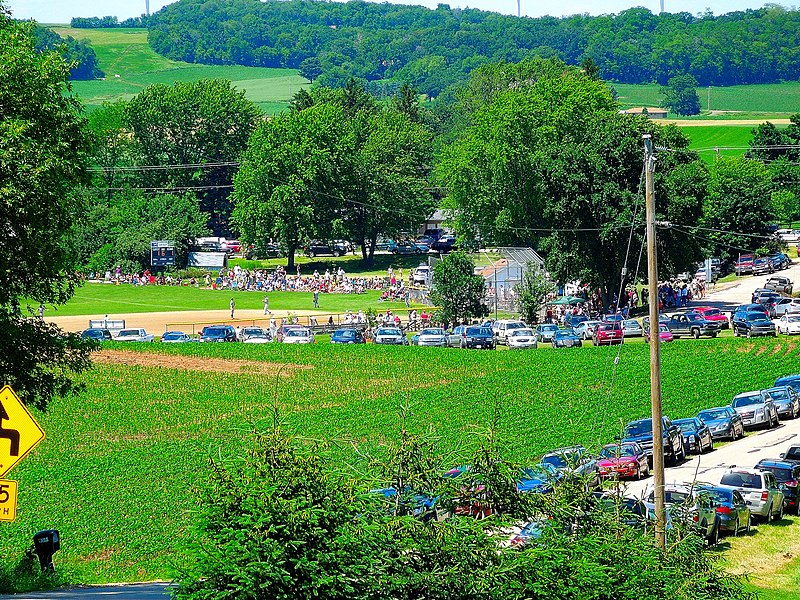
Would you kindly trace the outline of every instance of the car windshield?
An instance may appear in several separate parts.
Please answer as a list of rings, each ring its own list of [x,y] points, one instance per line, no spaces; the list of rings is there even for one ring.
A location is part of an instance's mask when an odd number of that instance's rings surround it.
[[[636,452],[635,446],[628,444],[617,445],[613,445],[605,446],[600,452],[600,457],[611,458],[615,458],[621,456],[635,456]]]
[[[659,327],[659,331],[663,333],[668,333],[669,331],[668,327],[664,324],[660,324]]]
[[[174,340],[181,339],[185,334],[181,332],[169,332],[163,335],[162,338],[164,340]]]
[[[691,433],[695,432],[697,429],[697,427],[693,420],[688,421],[674,421],[680,427],[681,431]]]
[[[289,337],[306,337],[310,334],[307,330],[299,329],[291,329],[286,332],[286,336]]]
[[[573,336],[572,332],[564,330],[565,331],[557,331],[554,335],[555,338],[562,339],[570,338]]]
[[[665,492],[665,502],[668,504],[678,504],[688,502],[692,502],[691,496],[689,493],[671,490]]]
[[[728,504],[732,502],[732,496],[733,492],[731,490],[713,489],[703,488],[703,491],[709,495],[719,504]]]
[[[722,476],[720,483],[727,486],[755,489],[762,489],[761,475],[739,472],[733,472],[731,473],[727,473]]]
[[[773,400],[788,400],[789,396],[788,391],[784,388],[775,388],[768,390],[768,393]]]
[[[353,330],[337,330],[334,335],[335,337],[346,338],[354,338],[355,336],[355,331]]]
[[[625,428],[625,432],[626,436],[637,436],[649,434],[652,434],[652,421],[648,419],[646,420],[639,421],[628,424]]]
[[[391,336],[398,336],[402,335],[401,330],[394,328],[383,328],[377,330],[376,335]]]
[[[624,321],[624,326],[630,328],[638,328],[640,327],[638,321],[634,320],[626,320],[628,321]]]
[[[704,311],[704,315],[707,317],[712,316],[716,316],[721,315],[721,312],[717,309],[708,309]]]
[[[241,331],[243,335],[263,335],[264,333],[263,329],[257,328],[245,328]]]
[[[490,336],[491,334],[491,330],[487,328],[481,327],[471,327],[466,330],[466,335],[471,336],[475,336],[479,335]],[[530,332],[530,330],[518,330],[514,332],[513,331],[512,335],[521,335],[526,331]]]
[[[619,325],[615,324],[605,324],[600,326],[600,330],[603,331],[614,331],[619,329]]]
[[[535,466],[526,468],[522,470],[522,478],[529,480],[540,480],[544,481],[549,479],[556,474],[556,468],[551,464],[547,463],[543,463]]]
[[[555,325],[543,325],[539,327],[539,330],[544,332],[547,331],[557,331],[558,329],[559,328]]]
[[[511,322],[513,323],[508,323],[506,327],[507,331],[510,330],[526,328],[524,324],[519,322],[515,323]]]
[[[747,321],[748,320],[765,320],[766,318],[765,313],[761,312],[757,312],[753,311],[754,312],[748,312],[746,316]]]
[[[735,397],[732,404],[733,408],[747,406],[757,404],[761,404],[762,400],[760,392],[756,392],[751,394],[745,394]]]
[[[730,416],[726,409],[711,409],[700,412],[698,416],[705,421],[709,421],[727,418]]]
[[[425,329],[419,334],[422,335],[443,335],[444,333],[445,332],[441,329]]]
[[[122,330],[118,335],[118,337],[136,336],[140,335],[139,334],[138,330]]]

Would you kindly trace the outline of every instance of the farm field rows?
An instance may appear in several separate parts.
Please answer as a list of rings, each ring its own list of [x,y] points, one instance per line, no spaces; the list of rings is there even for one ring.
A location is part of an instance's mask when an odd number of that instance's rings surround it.
[[[342,463],[370,478],[354,448],[378,458],[399,429],[398,409],[407,402],[411,407],[410,429],[435,431],[445,467],[459,463],[498,410],[501,435],[509,457],[522,464],[534,463],[540,454],[554,447],[576,443],[595,448],[620,433],[623,422],[649,414],[648,353],[646,344],[623,345],[616,375],[613,362],[618,348],[586,348],[582,351],[475,352],[421,348],[361,346],[354,347],[221,344],[172,346],[110,346],[127,354],[111,354],[84,377],[87,389],[80,396],[56,400],[46,414],[37,414],[48,438],[10,477],[20,481],[18,521],[0,529],[0,551],[12,566],[19,561],[33,530],[52,527],[60,529],[64,542],[56,561],[66,582],[81,583],[171,578],[190,540],[197,488],[205,482],[210,457],[234,457],[248,444],[252,431],[268,425],[276,408],[289,429],[308,439],[333,440],[333,452]],[[727,403],[735,393],[772,384],[776,376],[799,370],[796,343],[782,339],[755,342],[728,338],[666,345],[663,350],[664,411],[674,418],[693,415],[701,408]]]
[[[147,42],[147,31],[143,29],[78,29],[56,26],[52,29],[63,36],[70,35],[77,39],[89,39],[97,55],[100,68],[106,73],[106,80],[72,81],[73,90],[89,108],[96,107],[107,101],[111,102],[122,99],[129,99],[149,85],[158,83],[170,85],[178,81],[192,81],[211,78],[229,79],[234,86],[245,91],[248,98],[270,115],[284,110],[292,96],[309,83],[292,69],[261,68],[232,65],[202,65],[170,60],[153,52]]]

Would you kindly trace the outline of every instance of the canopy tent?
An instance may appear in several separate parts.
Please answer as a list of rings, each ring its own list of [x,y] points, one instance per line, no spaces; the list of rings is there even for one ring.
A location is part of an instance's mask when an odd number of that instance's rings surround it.
[[[574,305],[586,302],[583,298],[570,296],[565,296],[553,301],[547,303],[553,305]]]

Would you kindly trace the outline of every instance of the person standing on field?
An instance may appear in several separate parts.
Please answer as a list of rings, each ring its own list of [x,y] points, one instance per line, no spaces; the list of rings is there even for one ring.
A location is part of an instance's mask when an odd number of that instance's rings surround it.
[[[265,295],[263,300],[264,310],[264,315],[268,314],[272,314],[272,313],[269,309],[269,299],[267,295]]]
[[[318,290],[314,290],[313,295],[313,305],[315,309],[319,309],[319,292]]]
[[[229,305],[230,307],[230,316],[232,320],[234,318],[235,308],[235,301],[233,297],[231,297]]]

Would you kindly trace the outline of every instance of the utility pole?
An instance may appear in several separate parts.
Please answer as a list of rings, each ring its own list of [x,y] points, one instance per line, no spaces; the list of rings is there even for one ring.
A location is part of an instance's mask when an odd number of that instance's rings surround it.
[[[521,18],[521,0],[517,0],[518,8],[518,18]]]
[[[710,113],[710,96],[711,88],[710,84],[707,88],[707,109]]]
[[[655,158],[650,134],[643,135],[645,155],[646,193],[646,234],[648,265],[649,313],[650,325],[650,369],[653,442],[653,471],[655,488],[654,492],[656,519],[655,532],[657,545],[664,550],[666,546],[665,532],[666,528],[664,452],[662,422],[659,310],[655,201],[653,174],[655,169]]]

